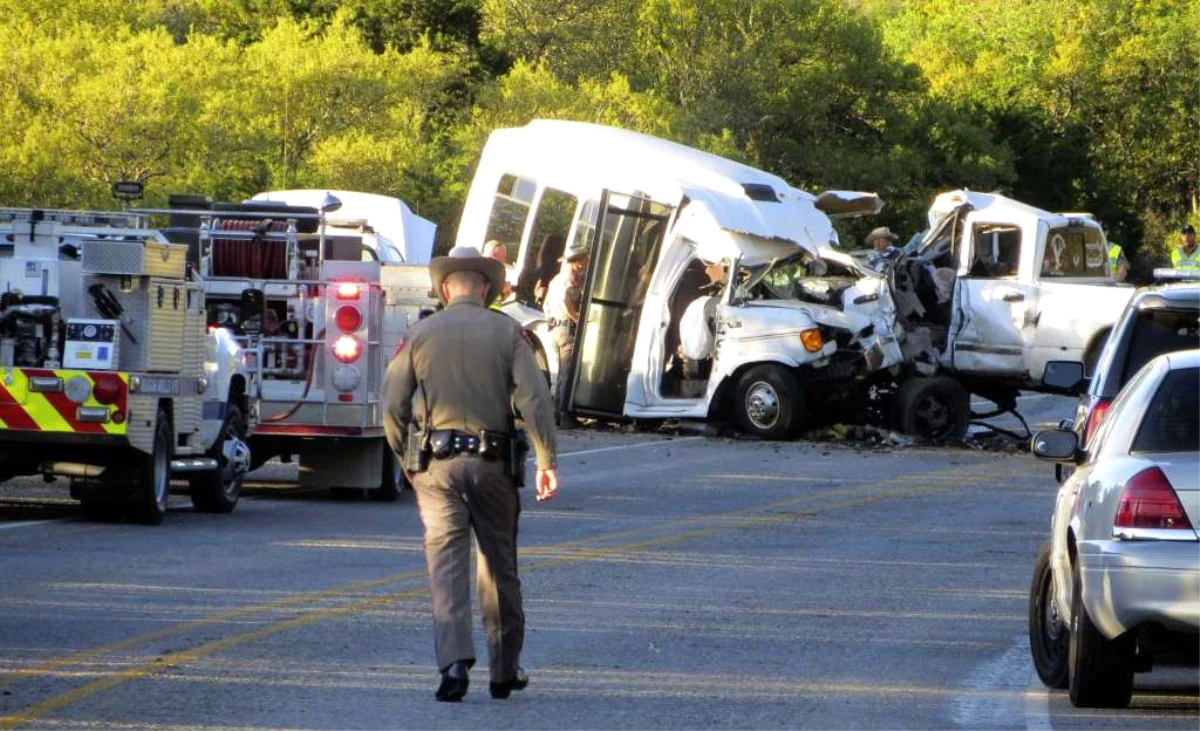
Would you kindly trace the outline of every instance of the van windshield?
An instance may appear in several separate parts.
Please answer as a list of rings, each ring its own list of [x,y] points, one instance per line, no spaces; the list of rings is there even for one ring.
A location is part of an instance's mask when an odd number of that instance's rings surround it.
[[[812,276],[810,269],[814,260],[807,252],[802,251],[785,258],[772,260],[768,263],[751,266],[742,266],[739,275],[739,283],[735,292],[735,297],[742,300],[775,299],[790,300],[804,299],[801,283],[805,279]]]

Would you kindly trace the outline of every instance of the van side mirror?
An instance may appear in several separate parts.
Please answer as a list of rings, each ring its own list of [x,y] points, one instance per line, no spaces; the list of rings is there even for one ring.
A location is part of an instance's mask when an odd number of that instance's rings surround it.
[[[1078,395],[1083,392],[1087,384],[1085,376],[1084,364],[1077,361],[1048,361],[1045,367],[1042,380],[1043,385],[1048,390],[1069,395]]]
[[[1036,432],[1031,442],[1031,448],[1034,455],[1038,458],[1054,462],[1077,463],[1079,455],[1079,439],[1077,433],[1072,430],[1057,429]]]

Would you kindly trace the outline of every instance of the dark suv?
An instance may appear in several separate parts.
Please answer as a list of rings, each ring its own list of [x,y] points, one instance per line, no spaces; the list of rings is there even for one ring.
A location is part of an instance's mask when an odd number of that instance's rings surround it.
[[[1110,335],[1089,377],[1084,381],[1082,364],[1053,363],[1060,370],[1052,375],[1048,366],[1047,375],[1057,385],[1069,388],[1067,381],[1074,381],[1074,392],[1087,385],[1079,399],[1072,427],[1080,436],[1080,445],[1085,449],[1112,402],[1126,382],[1154,357],[1162,353],[1200,347],[1200,283],[1189,282],[1150,286],[1137,290]],[[1065,477],[1059,465],[1055,470],[1060,480]]]

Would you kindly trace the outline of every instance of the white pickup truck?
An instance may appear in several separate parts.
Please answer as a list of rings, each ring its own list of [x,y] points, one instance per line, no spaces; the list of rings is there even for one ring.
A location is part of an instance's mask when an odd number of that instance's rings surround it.
[[[1047,362],[1073,360],[1093,365],[1112,327],[1135,289],[1114,281],[1107,256],[1108,244],[1100,224],[1089,214],[1047,212],[1000,195],[957,190],[938,195],[929,211],[929,229],[885,270],[895,297],[908,369],[895,383],[897,389],[890,402],[894,427],[907,433],[938,439],[957,439],[965,434],[970,415],[968,393],[980,394],[1004,409],[1014,407],[1018,390],[1054,390],[1042,382]]]

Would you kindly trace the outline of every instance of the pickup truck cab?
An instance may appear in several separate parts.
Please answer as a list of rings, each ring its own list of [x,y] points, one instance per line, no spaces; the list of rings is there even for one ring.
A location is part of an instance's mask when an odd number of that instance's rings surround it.
[[[929,211],[929,228],[911,251],[899,257],[890,272],[901,320],[907,329],[906,352],[926,375],[939,370],[984,387],[1000,384],[1040,391],[1047,362],[1058,360],[1076,360],[1094,364],[1112,327],[1132,295],[1134,287],[1114,282],[1107,254],[1108,244],[1100,224],[1089,214],[1047,212],[1000,195],[958,190],[938,195]]]

